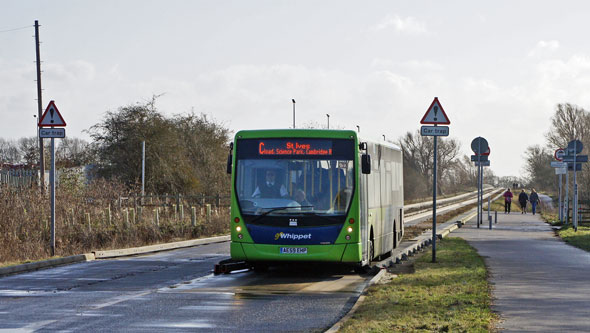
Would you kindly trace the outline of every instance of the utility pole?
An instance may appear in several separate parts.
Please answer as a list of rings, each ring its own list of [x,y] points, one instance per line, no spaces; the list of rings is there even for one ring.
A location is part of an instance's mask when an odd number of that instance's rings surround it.
[[[42,98],[41,75],[41,70],[39,38],[39,27],[38,20],[35,20],[35,30],[36,52],[36,61],[37,83],[37,89],[38,113],[37,122],[41,121],[42,113]],[[40,171],[41,189],[43,195],[45,192],[45,174],[44,155],[44,151],[43,138],[40,137],[39,132],[40,128],[38,126],[37,131],[37,135],[39,144],[40,160],[39,158]]]
[[[142,169],[141,171],[142,187],[141,193],[142,197],[142,204],[144,199],[145,193],[145,141],[142,141]]]

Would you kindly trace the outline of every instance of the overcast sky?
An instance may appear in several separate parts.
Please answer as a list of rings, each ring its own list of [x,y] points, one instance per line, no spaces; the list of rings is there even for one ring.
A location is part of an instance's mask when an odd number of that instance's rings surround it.
[[[101,120],[105,112],[122,106],[150,100],[153,95],[162,95],[157,101],[158,110],[168,115],[191,112],[205,113],[233,130],[265,128],[287,128],[292,126],[292,97],[296,100],[297,126],[313,123],[324,125],[329,113],[331,127],[354,129],[360,125],[361,133],[396,140],[406,132],[419,130],[420,120],[436,95],[451,121],[450,136],[461,142],[463,154],[471,154],[470,143],[477,135],[486,138],[491,146],[491,168],[499,176],[522,176],[526,146],[543,144],[557,103],[569,102],[587,108],[590,104],[590,39],[588,29],[589,1],[266,1],[59,1],[0,1],[0,137],[11,139],[36,135],[36,103],[34,21],[40,21],[43,95],[44,108],[52,99],[66,120],[68,137],[90,138],[84,131]]]

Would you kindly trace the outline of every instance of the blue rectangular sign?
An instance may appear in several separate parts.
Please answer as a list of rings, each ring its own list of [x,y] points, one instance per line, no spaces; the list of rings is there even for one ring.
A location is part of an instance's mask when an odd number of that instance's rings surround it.
[[[583,163],[588,162],[588,155],[578,155],[576,156],[575,157],[575,162],[578,163]],[[574,156],[572,155],[566,155],[564,156],[563,157],[563,161],[566,162],[574,162]]]

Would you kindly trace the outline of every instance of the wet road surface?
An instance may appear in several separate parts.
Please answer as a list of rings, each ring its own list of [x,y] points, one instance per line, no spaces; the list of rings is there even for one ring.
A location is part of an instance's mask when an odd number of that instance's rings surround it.
[[[223,331],[227,332],[296,331],[321,331],[328,328],[350,309],[369,277],[365,277],[337,268],[320,266],[271,268],[268,272],[260,273],[249,271],[217,276],[211,274],[213,264],[229,256],[229,242],[121,259],[93,261],[0,278],[0,330],[39,331],[71,330],[80,331]]]

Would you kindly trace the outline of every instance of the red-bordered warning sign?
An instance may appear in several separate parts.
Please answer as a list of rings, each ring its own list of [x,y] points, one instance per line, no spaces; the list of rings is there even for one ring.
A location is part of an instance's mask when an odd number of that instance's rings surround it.
[[[47,107],[40,120],[38,124],[39,127],[50,127],[54,126],[61,127],[65,127],[66,123],[56,106],[52,99]]]
[[[450,121],[436,96],[420,122],[422,124],[432,124],[439,125],[437,124],[445,125],[449,125]]]

